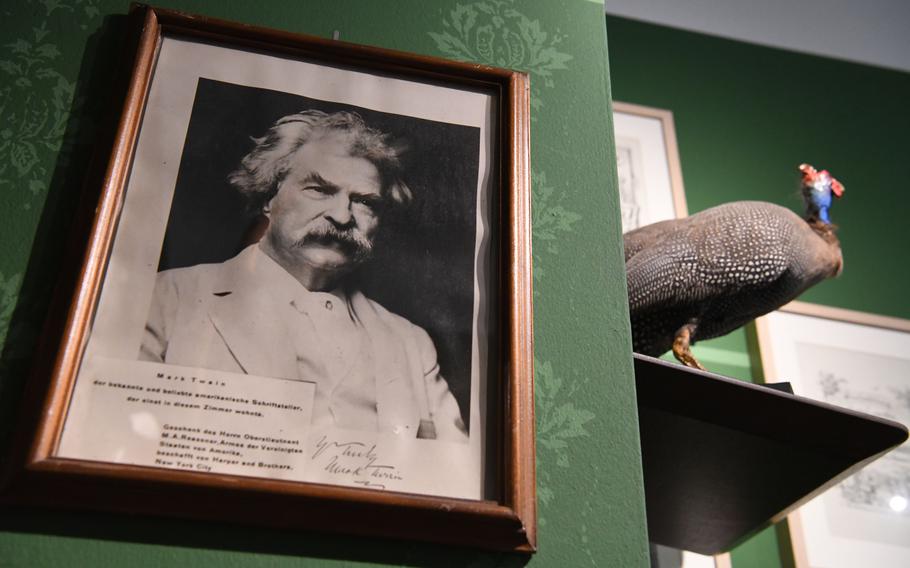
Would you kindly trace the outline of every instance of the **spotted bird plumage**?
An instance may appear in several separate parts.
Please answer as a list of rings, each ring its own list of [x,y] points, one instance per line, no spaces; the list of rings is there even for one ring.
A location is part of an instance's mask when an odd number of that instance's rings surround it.
[[[677,359],[690,366],[703,368],[690,352],[690,345],[696,341],[724,335],[794,299],[808,288],[827,278],[838,275],[843,267],[842,252],[827,212],[833,197],[841,197],[844,187],[828,173],[804,164],[799,167],[802,177],[802,192],[806,209],[805,218],[801,218],[787,208],[766,202],[748,201],[730,203],[711,208],[685,218],[658,222],[624,234],[625,254],[634,351],[655,356],[672,349]]]

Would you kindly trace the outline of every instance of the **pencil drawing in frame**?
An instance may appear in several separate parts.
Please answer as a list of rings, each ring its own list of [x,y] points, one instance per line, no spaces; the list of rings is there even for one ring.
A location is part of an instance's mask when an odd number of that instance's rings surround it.
[[[138,6],[130,14],[142,28],[129,88],[81,267],[34,438],[26,455],[25,494],[55,494],[76,478],[87,480],[84,493],[113,479],[129,488],[154,488],[166,497],[133,501],[130,510],[232,519],[242,504],[253,522],[534,551],[535,525],[527,78],[523,73],[401,53]],[[202,508],[192,487],[223,498]],[[89,505],[121,509],[113,494]],[[299,514],[274,514],[283,505]]]
[[[910,423],[910,320],[883,316],[801,302],[793,302],[757,320],[756,327],[765,382],[789,381],[795,394],[906,424]],[[895,568],[910,565],[910,446],[904,443],[804,505],[786,518],[796,568],[843,568],[863,565]]]
[[[664,220],[687,217],[687,209],[680,162],[672,112],[668,110],[614,101],[613,111],[617,158],[617,167],[622,217],[622,229],[624,233],[641,226]]]

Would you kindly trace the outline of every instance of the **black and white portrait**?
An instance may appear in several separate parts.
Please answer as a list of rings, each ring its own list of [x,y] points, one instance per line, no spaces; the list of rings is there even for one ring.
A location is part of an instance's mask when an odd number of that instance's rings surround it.
[[[199,85],[181,162],[154,293],[140,352],[142,360],[315,382],[313,423],[430,439],[463,440],[467,435],[474,246],[479,129],[387,114],[273,91],[202,79]]]
[[[63,436],[62,454],[120,463],[375,488],[476,499],[492,491],[493,470],[484,469],[484,454],[491,451],[487,414],[495,407],[498,310],[495,133],[495,97],[488,92],[169,38],[162,43],[112,245]]]

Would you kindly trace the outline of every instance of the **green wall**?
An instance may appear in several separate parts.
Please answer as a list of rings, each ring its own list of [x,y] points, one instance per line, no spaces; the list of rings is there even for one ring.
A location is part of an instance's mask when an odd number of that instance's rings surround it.
[[[846,263],[843,275],[809,290],[801,299],[810,302],[910,319],[910,302],[905,301],[910,269],[906,247],[907,206],[903,201],[907,158],[910,154],[910,110],[910,78],[909,74],[741,43],[618,18],[607,17],[613,99],[673,110],[690,214],[724,202],[751,199],[770,201],[801,211],[796,166],[804,161],[829,170],[846,186],[845,196],[832,207],[832,219],[838,226]],[[697,345],[695,351],[711,370],[750,381],[756,357],[749,350],[745,331]],[[776,532],[770,528],[733,551],[734,568],[778,567]]]
[[[335,29],[348,41],[528,70],[532,79],[533,113],[532,138],[540,550],[527,564],[541,566],[647,566],[643,496],[612,143],[602,3],[579,0],[524,2],[507,0],[411,1],[339,0],[273,3],[167,0],[163,6],[330,38]],[[94,138],[109,106],[112,71],[122,47],[126,0],[21,0],[0,6],[0,280],[0,333],[6,334],[0,371],[0,434],[9,433],[20,399],[20,392],[67,240],[67,232]],[[447,547],[130,516],[6,508],[0,511],[0,566],[310,566],[406,565],[494,567],[524,565],[523,557]]]

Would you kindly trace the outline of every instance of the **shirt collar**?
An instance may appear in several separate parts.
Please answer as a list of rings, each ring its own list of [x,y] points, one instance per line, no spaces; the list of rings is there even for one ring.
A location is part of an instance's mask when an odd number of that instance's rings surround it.
[[[262,290],[283,304],[292,303],[299,311],[310,312],[317,309],[325,309],[327,301],[339,308],[344,307],[350,310],[350,300],[345,292],[339,288],[327,292],[311,291],[304,286],[278,263],[261,249],[259,245],[255,244],[252,251],[254,269],[262,280],[261,285]]]

